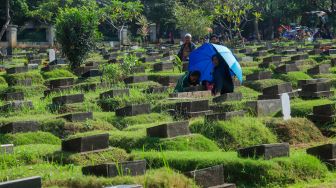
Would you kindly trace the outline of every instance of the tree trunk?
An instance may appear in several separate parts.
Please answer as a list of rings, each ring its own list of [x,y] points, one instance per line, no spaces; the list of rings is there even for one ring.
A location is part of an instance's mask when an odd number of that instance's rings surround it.
[[[261,40],[260,34],[259,31],[259,24],[258,19],[254,19],[254,30],[257,41],[260,42]]]
[[[9,0],[7,0],[6,3],[7,4],[6,7],[6,15],[7,19],[6,17],[6,22],[3,26],[0,33],[0,40],[1,40],[7,28],[10,23],[11,19],[10,14],[10,7]]]

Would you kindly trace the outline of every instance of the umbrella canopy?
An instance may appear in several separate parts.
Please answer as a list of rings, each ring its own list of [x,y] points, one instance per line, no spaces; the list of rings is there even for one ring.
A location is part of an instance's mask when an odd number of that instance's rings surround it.
[[[214,67],[212,63],[212,57],[217,54],[217,53],[221,55],[231,70],[242,84],[243,79],[242,70],[240,65],[235,57],[231,51],[227,47],[219,45],[214,44],[206,43],[191,53],[189,59],[189,71],[199,71],[202,73],[201,78],[202,82],[203,80],[212,81],[213,79],[211,72],[212,72]]]

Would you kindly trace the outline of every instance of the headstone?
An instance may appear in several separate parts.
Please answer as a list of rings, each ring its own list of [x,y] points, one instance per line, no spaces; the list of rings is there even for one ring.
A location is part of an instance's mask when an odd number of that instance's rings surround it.
[[[300,55],[292,56],[291,59],[292,61],[305,60],[309,58],[310,57],[306,54],[302,54]]]
[[[271,79],[272,75],[272,72],[270,71],[261,71],[263,72],[259,72],[251,74],[246,76],[246,80],[249,81],[262,80],[267,79]]]
[[[62,151],[69,152],[79,153],[91,151],[106,149],[109,147],[109,134],[97,134],[99,135],[88,136],[76,138],[65,140],[62,141]]]
[[[171,93],[169,96],[169,97],[174,98],[205,98],[210,97],[212,96],[212,92],[210,91],[195,91],[193,92],[187,92]]]
[[[3,100],[8,101],[20,100],[24,100],[24,93],[22,92],[14,92],[12,93],[7,93],[3,94]]]
[[[263,63],[279,62],[283,61],[282,60],[282,56],[271,56],[263,59]]]
[[[329,64],[321,64],[323,65],[314,66],[316,67],[307,70],[307,73],[311,75],[325,74],[329,74],[330,73],[330,69],[331,65]]]
[[[247,107],[254,115],[259,116],[265,116],[274,114],[280,111],[281,111],[282,106],[281,105],[281,100],[279,99],[272,99],[270,100],[265,100],[251,101],[246,103]]]
[[[289,157],[290,150],[289,148],[289,144],[287,143],[279,143],[277,144],[264,144],[250,147],[238,149],[238,156],[244,158],[263,158],[266,160],[267,160],[278,157]]]
[[[160,93],[167,92],[168,91],[168,87],[167,86],[164,86],[160,87],[151,87],[145,90],[144,92],[147,93]]]
[[[12,144],[7,144],[3,145],[0,145],[0,155],[3,154],[12,154],[14,151],[14,145]]]
[[[289,93],[285,93],[281,94],[281,96],[282,109],[283,119],[285,120],[287,120],[291,119],[291,111],[290,102],[290,98],[288,94]]]
[[[7,133],[12,133],[27,132],[34,132],[38,131],[39,127],[39,124],[37,122],[33,121],[18,121],[16,122],[12,122],[4,125],[0,127],[0,132],[4,134]]]
[[[218,166],[207,167],[209,168],[200,169],[188,172],[185,173],[186,176],[194,180],[198,186],[202,187],[203,188],[220,188],[224,187],[229,188],[234,188],[236,187],[235,184],[225,184],[224,175],[224,170],[223,165],[216,165]]]
[[[243,97],[241,92],[232,92],[234,93],[229,93],[223,94],[217,97],[213,98],[213,102],[218,103],[230,101],[241,101]]]
[[[0,182],[0,188],[41,188],[42,186],[42,182],[41,177],[37,176],[33,177],[32,177],[20,179],[8,181],[2,182]]]
[[[321,160],[323,161],[331,159],[335,159],[336,157],[336,144],[324,144],[326,145],[322,145],[309,148],[306,150],[307,154],[309,154],[315,156]]]
[[[172,70],[174,67],[173,63],[157,63],[153,65],[153,68],[155,72],[170,70]]]
[[[101,70],[100,72],[98,69],[91,69],[89,70],[83,74],[82,75],[81,77],[85,78],[96,77],[102,76]]]
[[[8,74],[12,74],[21,73],[28,72],[28,67],[26,66],[22,66],[24,67],[14,67],[6,69],[6,73]]]
[[[297,66],[296,64],[287,64],[280,66],[275,69],[275,72],[281,74],[285,74],[289,72],[291,72],[300,71],[300,70]]]
[[[138,73],[145,73],[145,67],[143,66],[133,66],[132,68],[131,66],[131,71],[129,71],[133,74]]]
[[[16,101],[12,101],[0,107],[1,112],[2,111],[7,111],[5,112],[11,111],[22,110],[23,108],[28,109],[33,109],[34,107],[32,101],[24,101],[18,100]]]
[[[319,83],[307,84],[302,86],[302,91],[299,92],[300,97],[305,98],[324,98],[324,97],[328,98],[332,96],[333,96],[334,91],[330,91],[331,87],[331,83],[329,82],[317,82]]]
[[[52,103],[55,105],[63,105],[67,104],[80,103],[84,101],[84,94],[74,94],[72,95],[68,95],[56,97],[52,98]]]
[[[127,84],[137,83],[144,82],[148,81],[148,77],[145,75],[143,76],[131,76],[124,79],[124,82]]]
[[[121,96],[126,95],[124,96],[129,96],[130,92],[129,94],[129,89],[114,89],[110,90],[100,94],[100,99],[109,98],[114,98],[118,96]]]
[[[213,111],[209,110],[209,101],[207,100],[195,100],[193,101],[179,102],[175,104],[175,115],[184,117],[189,118],[201,116],[208,114],[211,114],[212,112]]]
[[[188,128],[189,124],[188,120],[183,122],[176,122],[164,124],[153,127],[148,128],[146,129],[148,138],[149,137],[168,138],[176,137],[177,136],[186,135],[190,134],[189,127]]]
[[[121,117],[130,116],[134,116],[144,114],[149,114],[151,110],[150,108],[150,104],[138,104],[140,105],[135,105],[125,106],[127,107],[117,109],[115,113],[117,114],[115,115]]]
[[[322,78],[320,79],[315,79],[303,80],[299,80],[298,83],[298,87],[301,88],[302,88],[303,85],[312,84],[318,83],[321,82],[327,82],[330,80],[328,79]]]
[[[74,83],[74,78],[63,78],[59,79],[51,80],[49,81],[50,89],[59,88],[72,86]]]
[[[32,86],[32,79],[25,79],[23,80],[16,80],[13,82],[9,82],[8,85],[11,86],[24,86],[29,87],[27,86]]]
[[[336,118],[336,109],[335,104],[325,104],[327,105],[315,106],[313,108],[313,114],[308,116],[311,121],[324,124],[329,123],[335,122]]]
[[[68,114],[60,117],[63,117],[61,118],[68,120],[66,121],[75,122],[84,122],[89,119],[93,119],[93,115],[92,112],[78,112],[80,113],[76,113]]]
[[[152,75],[154,76],[149,76],[149,80],[159,83],[164,86],[168,86],[173,83],[177,83],[177,82],[180,77],[181,76],[176,75],[178,76],[162,76]]]
[[[49,49],[49,62],[54,62],[52,61],[56,60],[56,54],[54,49]]]
[[[274,99],[279,99],[281,98],[281,94],[286,93],[292,98],[297,97],[298,95],[297,91],[293,91],[291,83],[282,83],[284,84],[280,84],[263,89],[263,95],[261,95],[257,98],[261,100]]]
[[[145,174],[146,170],[146,160],[139,160],[135,161],[130,161],[115,163],[99,164],[101,165],[87,166],[82,168],[82,171],[84,175],[91,175],[107,177],[126,176],[136,176]]]
[[[226,121],[231,119],[235,117],[242,117],[244,116],[246,112],[242,110],[241,111],[237,111],[227,112],[221,113],[209,114],[205,116],[205,120],[206,122],[219,121]]]

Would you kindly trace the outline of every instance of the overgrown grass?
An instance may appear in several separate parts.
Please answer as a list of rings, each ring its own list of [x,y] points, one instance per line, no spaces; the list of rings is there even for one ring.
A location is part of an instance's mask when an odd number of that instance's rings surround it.
[[[6,144],[11,143],[15,145],[20,145],[39,144],[48,144],[57,145],[61,143],[61,140],[57,137],[47,132],[29,132],[25,133],[7,134],[0,134],[0,143],[2,144]]]
[[[298,86],[298,81],[301,80],[306,80],[313,79],[310,76],[303,72],[289,72],[286,74],[277,75],[276,77],[287,82],[290,82],[294,88],[297,88]]]
[[[228,121],[208,122],[203,122],[202,120],[198,120],[191,123],[190,128],[193,133],[198,133],[203,135],[217,142],[220,146],[222,148],[226,150],[234,150],[241,147],[245,147],[260,144],[273,143],[277,142],[277,138],[265,125],[261,119],[249,117],[238,118],[234,118]]]
[[[49,80],[63,78],[68,78],[70,77],[75,78],[76,76],[71,72],[65,69],[57,69],[47,72],[41,72],[41,76],[42,75],[44,79]]]

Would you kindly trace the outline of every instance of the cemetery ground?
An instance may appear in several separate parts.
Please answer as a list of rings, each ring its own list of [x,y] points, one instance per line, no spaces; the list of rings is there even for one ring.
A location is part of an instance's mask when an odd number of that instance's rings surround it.
[[[0,178],[1,182],[36,176],[41,176],[43,187],[98,187],[127,184],[136,184],[145,187],[204,187],[219,186],[224,183],[233,183],[238,187],[336,187],[335,159],[335,145],[328,145],[323,148],[309,149],[314,147],[336,142],[335,111],[336,63],[333,48],[325,52],[319,51],[322,46],[333,46],[333,41],[322,41],[317,44],[301,44],[293,42],[248,44],[234,50],[242,66],[245,80],[243,84],[236,86],[235,93],[219,97],[214,97],[206,91],[198,91],[200,88],[190,88],[190,92],[174,94],[172,85],[181,74],[173,63],[173,58],[168,58],[178,50],[178,46],[169,45],[164,48],[152,46],[135,50],[130,49],[120,50],[102,45],[91,54],[82,67],[72,73],[60,58],[53,63],[48,61],[48,54],[45,50],[29,49],[16,49],[13,58],[4,60],[0,77],[0,145]],[[130,74],[113,83],[105,77],[105,66],[125,61],[125,53],[132,54],[142,61]],[[282,120],[280,94],[289,92],[291,107],[291,120]],[[202,170],[210,174],[218,168],[220,173],[218,184],[210,185],[206,178],[197,178]],[[226,184],[221,187],[235,187],[231,184]]]

